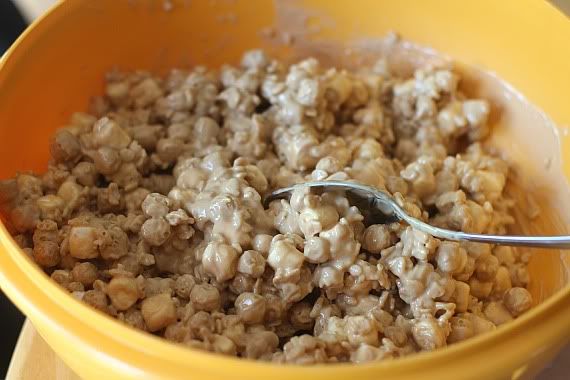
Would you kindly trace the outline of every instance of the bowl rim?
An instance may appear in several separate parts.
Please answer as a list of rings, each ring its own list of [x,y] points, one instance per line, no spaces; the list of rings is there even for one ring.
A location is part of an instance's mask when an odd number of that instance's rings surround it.
[[[110,344],[169,363],[194,367],[203,371],[229,375],[237,371],[249,374],[256,378],[266,376],[277,370],[282,377],[311,373],[317,378],[344,375],[350,376],[367,373],[372,369],[377,376],[386,373],[406,373],[440,366],[449,371],[451,361],[464,363],[484,354],[483,349],[501,354],[505,362],[523,365],[525,357],[519,358],[521,352],[529,355],[536,352],[553,337],[562,335],[570,337],[570,286],[566,285],[554,294],[522,316],[496,330],[432,352],[423,352],[392,360],[354,365],[345,363],[304,366],[291,364],[285,365],[231,357],[182,346],[130,327],[113,318],[86,305],[56,284],[19,247],[0,220],[0,250],[7,254],[0,254],[0,287],[17,306],[34,322],[46,325],[79,346],[88,346],[97,350],[100,337],[105,337]],[[32,23],[0,59],[0,88],[28,45],[38,36],[59,16],[68,11],[70,7],[79,6],[80,1],[62,1],[56,3],[42,16]],[[139,367],[132,358],[125,361],[116,360],[116,364],[133,370]],[[512,347],[512,338],[529,343]],[[559,12],[552,4],[546,4]],[[103,354],[109,349],[101,349]],[[66,325],[71,319],[74,323]],[[106,354],[107,359],[113,358]]]

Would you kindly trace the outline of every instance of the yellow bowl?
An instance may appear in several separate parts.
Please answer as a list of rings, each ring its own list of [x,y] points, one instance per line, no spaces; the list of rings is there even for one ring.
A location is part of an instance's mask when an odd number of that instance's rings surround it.
[[[186,1],[69,0],[60,3],[29,28],[0,62],[0,179],[12,176],[18,170],[44,170],[48,157],[47,140],[55,128],[64,124],[72,111],[86,109],[90,95],[101,93],[104,73],[115,66],[125,69],[141,68],[161,72],[171,67],[203,63],[215,66],[225,62],[236,62],[243,50],[264,45],[258,31],[283,20],[272,1],[250,0]],[[180,347],[124,326],[75,300],[58,287],[21,252],[4,228],[0,224],[0,284],[2,289],[31,320],[39,332],[68,365],[82,377],[112,379],[141,378],[252,379],[397,379],[466,379],[521,378],[534,372],[548,361],[570,337],[570,288],[564,286],[567,281],[566,258],[557,254],[542,252],[536,254],[531,263],[532,291],[542,303],[519,319],[493,332],[443,350],[391,361],[356,366],[336,365],[307,367],[274,365],[230,358]],[[377,37],[395,29],[406,38],[435,48],[465,63],[492,70],[519,90],[561,126],[570,125],[568,94],[570,87],[570,22],[547,2],[538,0],[512,1],[483,0],[476,2],[433,0],[414,1],[362,0],[343,1],[317,0],[299,0],[288,4],[304,8],[310,17],[304,22],[320,24],[306,39],[326,38],[346,41],[356,37]],[[570,176],[570,162],[560,164],[556,146],[553,153],[554,174],[541,177],[535,164],[538,181],[560,192],[565,185],[561,178]],[[570,142],[562,132],[560,146],[564,158],[570,158]],[[293,11],[287,18],[293,24],[300,22]],[[532,111],[529,115],[541,122],[541,114]],[[540,144],[536,142],[528,151],[539,152]],[[545,213],[553,209],[545,196]],[[550,232],[555,232],[557,224],[549,224]]]

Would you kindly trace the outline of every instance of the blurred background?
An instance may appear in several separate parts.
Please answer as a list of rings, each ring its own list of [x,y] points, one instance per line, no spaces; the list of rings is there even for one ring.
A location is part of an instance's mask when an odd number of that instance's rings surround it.
[[[59,0],[0,0],[0,57],[27,26],[31,22],[45,12],[48,8]],[[3,323],[0,329],[0,379],[4,378],[24,319],[23,315],[0,293],[0,314]],[[559,380],[570,378],[570,348],[567,348],[554,363],[539,376],[540,380]],[[568,14],[570,14],[570,0],[553,0],[552,3]]]

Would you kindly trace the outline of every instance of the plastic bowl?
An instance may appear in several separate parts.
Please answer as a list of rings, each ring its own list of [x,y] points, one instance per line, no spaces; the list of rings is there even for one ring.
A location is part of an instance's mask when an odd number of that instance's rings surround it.
[[[531,263],[531,290],[541,302],[538,306],[517,320],[490,333],[445,349],[390,361],[362,365],[282,366],[230,358],[177,346],[150,335],[135,331],[75,300],[56,285],[21,252],[4,227],[0,224],[0,286],[29,318],[42,336],[71,368],[84,378],[124,379],[128,378],[263,379],[410,379],[464,379],[520,378],[531,375],[548,362],[570,336],[570,290],[567,286],[566,256],[551,252],[536,252]],[[44,170],[48,159],[47,141],[54,129],[65,123],[71,112],[86,109],[90,95],[101,93],[104,73],[116,65],[124,69],[141,68],[159,72],[171,67],[203,63],[215,66],[225,62],[235,62],[245,49],[264,45],[258,31],[283,19],[271,1],[183,1],[71,0],[61,2],[28,29],[0,62],[0,178],[7,178],[19,170]],[[350,1],[307,0],[293,2],[293,6],[305,9],[310,16],[305,22],[322,24],[309,38],[324,38],[345,41],[357,37],[379,37],[391,30],[399,31],[405,38],[437,49],[464,63],[492,70],[519,90],[561,126],[570,125],[568,90],[570,86],[570,21],[547,2],[539,0],[466,2],[437,0],[413,1],[356,0]],[[549,174],[539,170],[541,137],[553,135],[551,130],[540,129],[536,143],[526,144],[508,139],[507,149],[530,152],[519,156],[534,157],[522,166],[523,177],[531,180],[543,190],[543,212],[554,217],[544,219],[547,232],[561,232],[565,223],[551,222],[564,202],[565,180],[570,174],[570,162],[560,163],[570,157],[570,140],[560,133],[561,162],[556,143],[547,148],[553,156]],[[527,132],[507,122],[498,122],[496,128],[516,136]],[[539,128],[545,117],[533,110],[523,119]],[[502,94],[506,110],[514,97],[508,91]],[[289,22],[299,22],[294,13],[289,13]]]

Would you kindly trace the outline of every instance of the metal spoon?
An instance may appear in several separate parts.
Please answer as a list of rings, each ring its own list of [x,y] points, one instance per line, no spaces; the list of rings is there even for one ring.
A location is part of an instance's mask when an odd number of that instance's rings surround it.
[[[264,201],[266,207],[272,200],[288,198],[295,189],[309,188],[324,191],[344,191],[350,202],[361,210],[366,221],[371,224],[384,224],[403,221],[415,229],[426,233],[438,238],[457,241],[468,241],[513,246],[521,246],[566,249],[570,249],[570,236],[518,236],[478,234],[461,232],[435,227],[410,216],[386,193],[372,187],[357,183],[340,181],[316,181],[298,184],[289,187],[276,190],[267,196]]]

